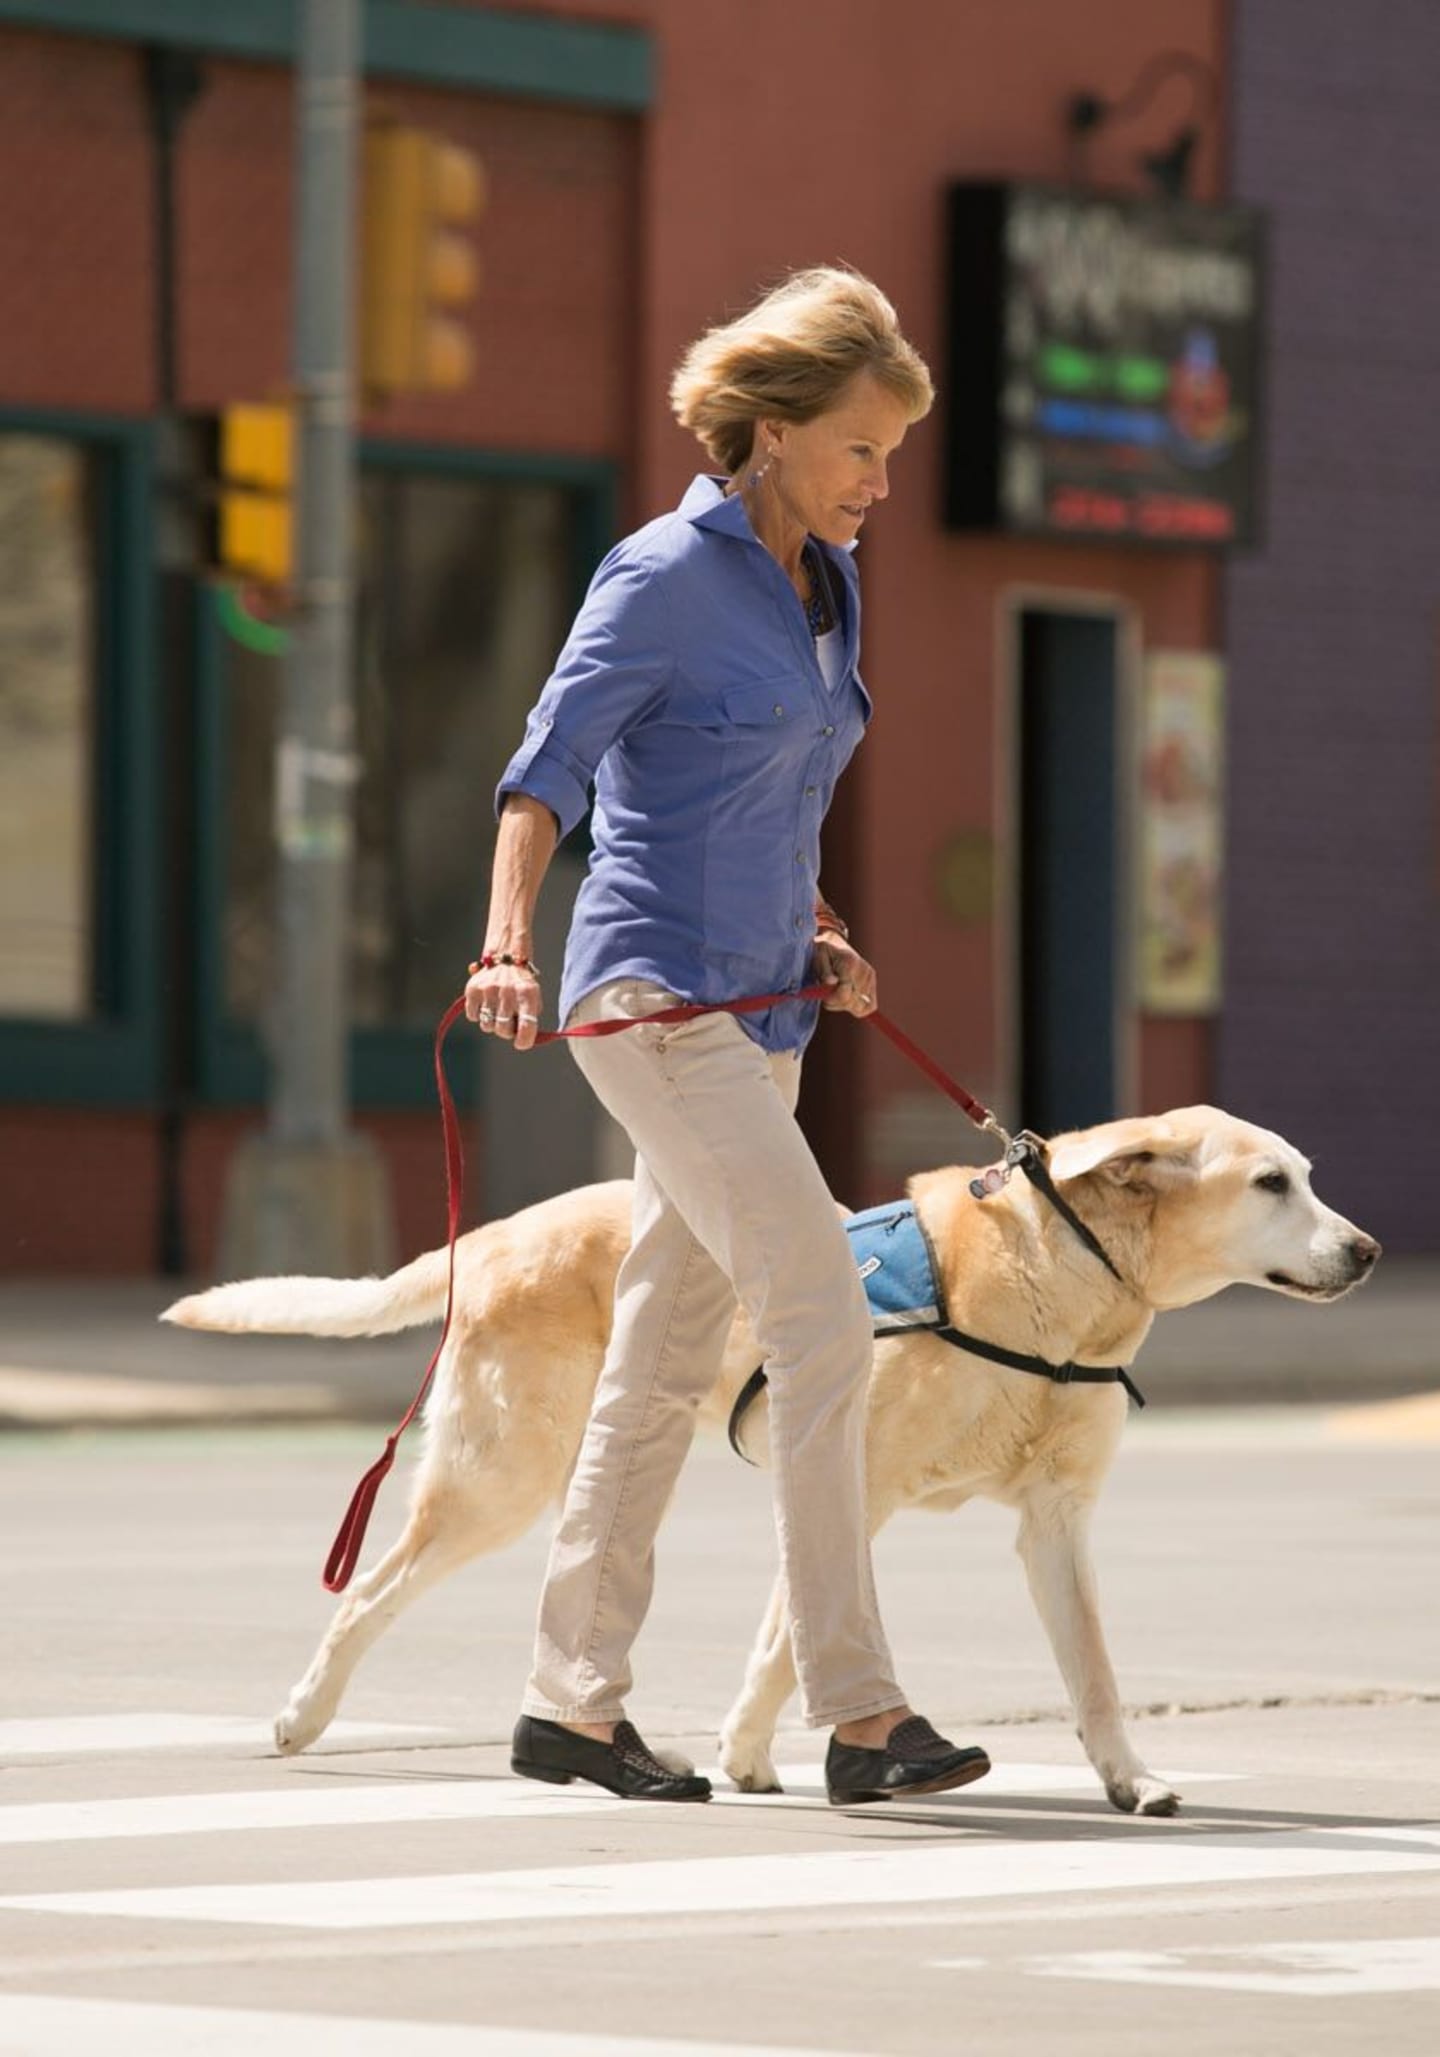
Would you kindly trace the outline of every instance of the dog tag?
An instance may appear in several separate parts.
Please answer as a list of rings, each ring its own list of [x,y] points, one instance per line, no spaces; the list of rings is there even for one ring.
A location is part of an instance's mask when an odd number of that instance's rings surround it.
[[[1001,1190],[1008,1181],[1009,1173],[1008,1169],[1002,1166],[991,1166],[979,1177],[970,1182],[970,1191],[975,1198],[983,1199],[992,1195]]]

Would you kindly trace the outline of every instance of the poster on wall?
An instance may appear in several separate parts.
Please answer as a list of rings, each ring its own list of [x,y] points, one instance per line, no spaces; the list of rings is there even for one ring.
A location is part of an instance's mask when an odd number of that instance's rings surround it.
[[[1220,894],[1223,845],[1222,793],[1223,665],[1218,657],[1200,653],[1152,652],[1145,661],[1141,745],[1139,1002],[1147,1012],[1193,1015],[1216,1012],[1221,996]]]
[[[1192,548],[1244,546],[1256,540],[1263,260],[1261,219],[1252,209],[1014,184],[962,183],[951,189],[948,223],[948,334],[944,389],[946,522],[954,528]]]

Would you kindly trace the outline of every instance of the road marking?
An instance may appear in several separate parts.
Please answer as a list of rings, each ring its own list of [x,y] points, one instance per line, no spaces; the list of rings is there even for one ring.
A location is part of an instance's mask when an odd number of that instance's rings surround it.
[[[1240,1946],[1208,1946],[1156,1951],[1102,1951],[1027,1960],[1024,1968],[1038,1976],[1321,1998],[1440,1990],[1440,1936]],[[969,1968],[974,1960],[944,1960],[934,1968]]]
[[[1041,1843],[999,1840],[957,1820],[958,1842],[949,1846],[844,1848],[818,1853],[688,1859],[352,1879],[113,1889],[3,1896],[0,1907],[33,1912],[334,1930],[712,1913],[981,1900],[1027,1895],[1197,1886],[1207,1884],[1440,1871],[1440,1830],[1353,1828],[1275,1833],[1164,1829],[1142,1822],[1103,1834]]]
[[[155,1750],[186,1750],[247,1745],[274,1752],[268,1723],[259,1716],[220,1716],[159,1712],[138,1712],[125,1714],[0,1720],[0,1761],[12,1757],[114,1754]],[[338,1720],[326,1732],[327,1739],[355,1742],[391,1741],[399,1748],[417,1738],[438,1736],[440,1729]]]
[[[392,2057],[399,2048],[409,2057],[848,2057],[845,2052],[792,2047],[727,2044],[629,2035],[618,2037],[544,2030],[195,2007],[17,1994],[0,1996],[0,2050],[30,2057],[73,2057],[78,2050],[103,2050],[107,2057],[211,2057],[251,2057],[262,2048],[268,2057]]]
[[[286,1785],[265,1789],[83,1801],[37,1802],[0,1807],[0,1846],[254,1832],[275,1829],[542,1817],[612,1809],[624,1803],[591,1787],[561,1792],[512,1777],[383,1781],[349,1784],[308,1779],[302,1767]],[[986,1782],[983,1793],[966,1798],[1000,1806],[1010,1797],[1092,1791],[1099,1802],[1099,1784],[1087,1765],[1016,1764],[999,1767]],[[732,1790],[715,1767],[716,1803],[735,1806],[812,1807],[826,1800],[819,1766],[780,1766],[786,1792],[781,1795],[748,1795]],[[1186,1773],[1183,1784],[1226,1778],[1226,1773]]]

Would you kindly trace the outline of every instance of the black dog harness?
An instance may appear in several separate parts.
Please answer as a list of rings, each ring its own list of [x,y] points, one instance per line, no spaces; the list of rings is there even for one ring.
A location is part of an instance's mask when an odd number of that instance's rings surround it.
[[[1121,1384],[1137,1406],[1144,1407],[1144,1398],[1123,1366],[1081,1366],[1071,1362],[1056,1364],[1035,1355],[1012,1351],[957,1329],[950,1323],[934,1250],[912,1202],[898,1202],[871,1208],[844,1221],[870,1306],[875,1337],[926,1331],[961,1349],[1003,1366],[1044,1377],[1057,1384]],[[1004,1176],[1020,1168],[1080,1238],[1118,1280],[1121,1276],[1099,1241],[1057,1193],[1037,1140],[1022,1134],[1006,1153]],[[763,1365],[752,1373],[737,1397],[728,1424],[729,1441],[736,1453],[750,1463],[739,1439],[744,1417],[768,1382]],[[980,1199],[999,1187],[976,1179]]]

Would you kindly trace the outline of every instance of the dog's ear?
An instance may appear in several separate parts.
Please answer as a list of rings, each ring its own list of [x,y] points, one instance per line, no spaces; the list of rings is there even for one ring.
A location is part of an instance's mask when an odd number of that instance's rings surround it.
[[[1050,1172],[1058,1184],[1098,1174],[1114,1185],[1154,1191],[1170,1189],[1193,1176],[1197,1168],[1199,1137],[1159,1119],[1118,1121],[1058,1138],[1050,1147]]]

